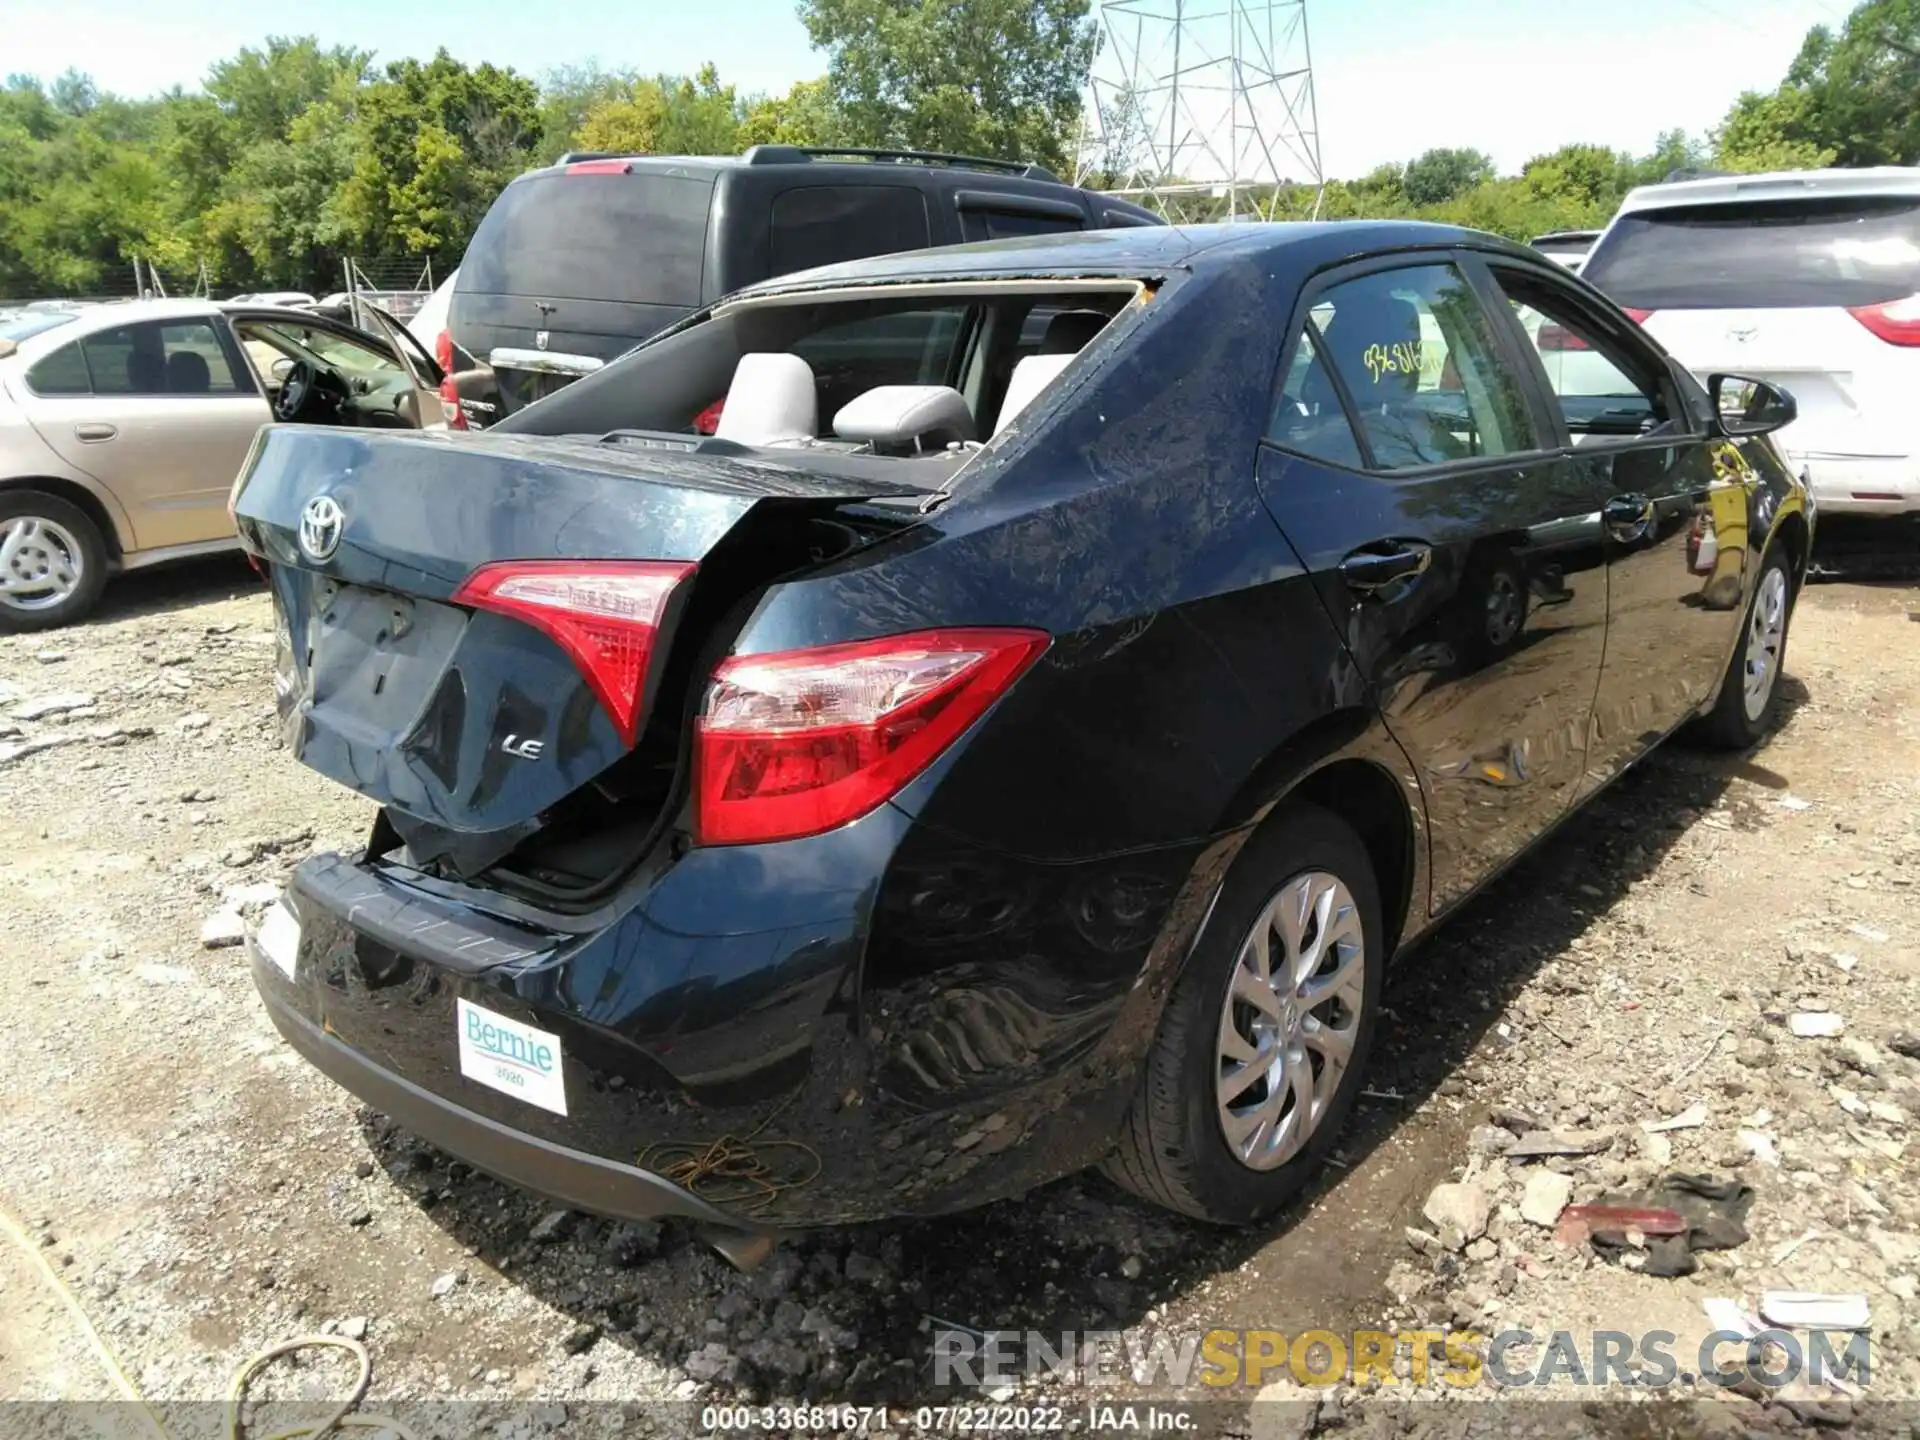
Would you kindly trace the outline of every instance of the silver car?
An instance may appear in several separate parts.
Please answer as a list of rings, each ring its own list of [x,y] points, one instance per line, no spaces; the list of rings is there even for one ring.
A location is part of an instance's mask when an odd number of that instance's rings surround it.
[[[0,632],[46,629],[72,622],[91,609],[111,573],[234,548],[236,542],[226,504],[231,486],[260,427],[273,421],[392,428],[444,426],[439,368],[411,336],[376,312],[377,335],[287,307],[186,300],[137,302],[16,312],[0,321]]]

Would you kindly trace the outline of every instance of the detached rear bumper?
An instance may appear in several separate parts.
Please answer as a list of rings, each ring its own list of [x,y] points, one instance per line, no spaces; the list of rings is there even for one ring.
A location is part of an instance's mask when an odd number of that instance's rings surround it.
[[[684,1217],[735,1232],[741,1241],[764,1233],[653,1173],[532,1136],[460,1106],[375,1064],[281,1002],[274,985],[261,982],[277,972],[255,943],[248,942],[257,986],[272,1022],[293,1048],[325,1075],[415,1135],[476,1168],[572,1208],[621,1219]]]

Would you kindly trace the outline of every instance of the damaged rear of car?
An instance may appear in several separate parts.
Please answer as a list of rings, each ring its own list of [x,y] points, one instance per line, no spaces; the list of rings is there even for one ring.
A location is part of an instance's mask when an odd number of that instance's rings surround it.
[[[472,1164],[571,1204],[613,1216],[686,1215],[728,1234],[975,1204],[1098,1159],[1132,1070],[1088,1065],[1126,1001],[1133,976],[1083,977],[1000,949],[1032,921],[1072,926],[1062,912],[1024,916],[1046,868],[916,817],[1054,645],[1054,632],[979,565],[980,548],[1056,573],[1077,541],[997,537],[995,490],[1051,412],[1181,273],[1085,248],[1054,271],[869,264],[748,292],[483,435],[379,435],[278,426],[263,435],[235,490],[239,533],[269,572],[280,628],[275,692],[287,743],[299,760],[381,804],[364,853],[308,861],[253,942],[255,976],[279,1029],[323,1071],[412,1130]],[[1148,880],[1134,860],[1071,870],[1076,885],[1171,900],[1190,855]],[[1134,916],[1083,923],[1097,957],[1146,950],[1154,929]],[[1072,1102],[1089,1090],[1109,1116],[1106,1137],[1088,1132]]]

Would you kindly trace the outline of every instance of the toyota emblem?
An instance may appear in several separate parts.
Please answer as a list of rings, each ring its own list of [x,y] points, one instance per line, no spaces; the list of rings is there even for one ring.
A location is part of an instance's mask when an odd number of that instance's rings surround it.
[[[303,552],[314,561],[325,561],[333,555],[341,540],[345,517],[341,506],[331,496],[319,496],[309,501],[302,511],[299,526],[299,544]]]

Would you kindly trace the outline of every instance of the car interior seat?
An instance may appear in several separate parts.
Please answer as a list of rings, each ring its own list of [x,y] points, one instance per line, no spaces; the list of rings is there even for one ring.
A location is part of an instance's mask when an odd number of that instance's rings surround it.
[[[1077,358],[1075,353],[1058,354],[1036,354],[1021,360],[1014,368],[992,432],[997,436],[1055,380]]]
[[[833,418],[834,435],[843,440],[867,444],[880,453],[902,450],[923,454],[972,439],[974,421],[961,392],[947,385],[888,385],[871,388],[840,409]]]
[[[1111,317],[1099,311],[1082,309],[1061,312],[1052,317],[1043,336],[1038,354],[1043,355],[1076,354],[1088,344],[1110,323]]]
[[[165,363],[160,356],[145,351],[130,350],[124,363],[130,394],[165,394],[167,377]]]
[[[743,355],[738,362],[714,432],[716,439],[752,446],[783,445],[815,438],[818,424],[818,394],[813,369],[803,358],[789,353],[756,352]]]
[[[211,391],[211,378],[209,365],[204,357],[192,351],[181,350],[170,354],[166,360],[167,387],[170,393],[183,394],[205,394]]]
[[[1377,465],[1390,469],[1412,468],[1465,457],[1471,452],[1455,438],[1438,417],[1422,407],[1419,398],[1422,339],[1419,310],[1411,300],[1356,289],[1339,295],[1333,316],[1322,332],[1327,356],[1347,388]]]

